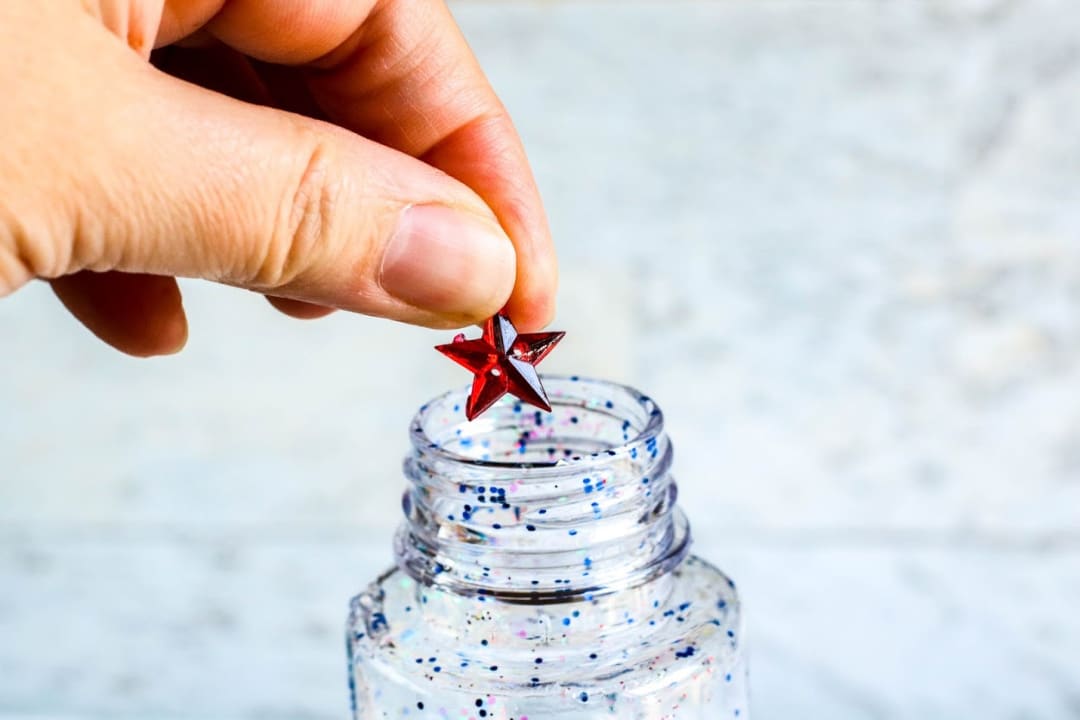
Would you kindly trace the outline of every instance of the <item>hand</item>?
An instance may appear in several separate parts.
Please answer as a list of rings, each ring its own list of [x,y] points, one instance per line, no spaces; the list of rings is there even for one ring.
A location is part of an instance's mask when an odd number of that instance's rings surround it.
[[[316,317],[338,308],[434,327],[453,327],[478,322],[506,305],[516,324],[525,332],[545,325],[553,314],[556,266],[546,221],[520,140],[442,0],[5,0],[0,6],[0,187],[0,298],[34,278],[48,279],[64,305],[96,335],[124,352],[142,356],[176,352],[188,335],[176,276],[203,278],[264,293],[277,308],[296,317]]]

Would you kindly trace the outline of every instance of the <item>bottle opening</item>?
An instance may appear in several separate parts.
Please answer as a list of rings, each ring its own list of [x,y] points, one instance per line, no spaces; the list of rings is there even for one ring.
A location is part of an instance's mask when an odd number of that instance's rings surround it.
[[[572,596],[593,596],[639,584],[669,570],[683,558],[690,544],[686,519],[675,509],[676,487],[670,472],[673,451],[663,428],[663,415],[653,400],[631,388],[608,382],[570,377],[544,376],[553,410],[546,413],[507,397],[471,423],[463,415],[467,390],[451,391],[422,407],[411,427],[413,451],[405,460],[405,473],[412,483],[402,499],[406,521],[396,540],[399,565],[420,582],[469,595],[491,595],[510,601],[561,602]]]
[[[473,422],[467,421],[464,414],[466,391],[451,392],[423,406],[412,424],[412,443],[418,451],[450,461],[492,467],[497,473],[507,466],[523,470],[542,470],[574,463],[592,463],[604,457],[637,456],[638,452],[652,453],[663,430],[663,417],[659,408],[650,398],[627,386],[576,377],[543,376],[552,406],[551,413],[540,410],[507,396]]]

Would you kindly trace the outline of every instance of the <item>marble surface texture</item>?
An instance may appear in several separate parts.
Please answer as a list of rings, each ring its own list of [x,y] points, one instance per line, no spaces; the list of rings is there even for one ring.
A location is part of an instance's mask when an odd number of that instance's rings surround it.
[[[749,611],[755,718],[1080,719],[1080,13],[1071,2],[622,2],[457,2],[453,9],[521,128],[545,194],[564,269],[558,326],[571,334],[545,368],[630,382],[657,398],[667,412],[681,487],[701,552],[739,580]],[[193,334],[187,351],[175,358],[143,362],[115,354],[80,329],[39,283],[0,303],[0,718],[345,718],[346,706],[341,629],[347,599],[390,559],[409,415],[422,401],[465,378],[429,348],[447,335],[343,314],[308,324],[277,316],[258,296],[190,281],[183,285]]]

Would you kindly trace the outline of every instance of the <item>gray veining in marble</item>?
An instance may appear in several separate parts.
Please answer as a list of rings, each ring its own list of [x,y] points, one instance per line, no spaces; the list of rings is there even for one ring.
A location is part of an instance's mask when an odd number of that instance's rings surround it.
[[[700,551],[739,580],[749,609],[756,718],[977,718],[991,720],[1080,718],[1080,13],[1071,4],[1044,2],[459,2],[454,9],[523,132],[546,197],[564,268],[559,325],[571,334],[544,367],[631,382],[659,399],[677,447],[676,466]],[[258,297],[189,281],[184,287],[193,336],[182,356],[149,362],[121,357],[83,333],[39,284],[0,303],[0,718],[343,718],[346,710],[340,630],[346,599],[389,560],[408,417],[420,401],[465,378],[429,349],[445,335],[343,314],[310,324],[277,317]]]

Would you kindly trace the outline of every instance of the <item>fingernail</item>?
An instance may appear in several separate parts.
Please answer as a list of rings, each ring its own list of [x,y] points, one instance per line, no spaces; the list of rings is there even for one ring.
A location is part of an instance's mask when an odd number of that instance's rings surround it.
[[[515,257],[510,240],[496,224],[467,213],[439,205],[412,205],[402,211],[396,228],[383,257],[380,278],[382,288],[396,298],[415,307],[440,314],[481,318],[496,312],[514,287]]]

